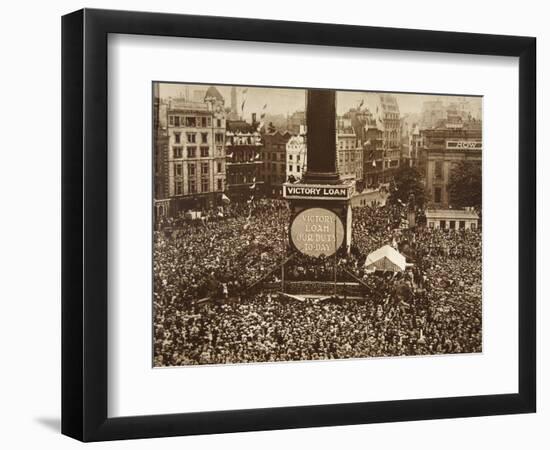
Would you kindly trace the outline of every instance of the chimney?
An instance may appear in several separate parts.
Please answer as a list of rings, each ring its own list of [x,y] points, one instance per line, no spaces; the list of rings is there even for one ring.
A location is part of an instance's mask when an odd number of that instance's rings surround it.
[[[256,123],[256,113],[252,113],[252,124],[255,125]]]

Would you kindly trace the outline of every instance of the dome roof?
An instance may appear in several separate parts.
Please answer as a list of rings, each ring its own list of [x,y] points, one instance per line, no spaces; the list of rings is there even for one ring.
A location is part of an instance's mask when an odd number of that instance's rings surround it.
[[[211,98],[215,98],[217,100],[224,102],[224,98],[223,97],[216,87],[212,86],[210,86],[207,90],[205,95],[205,99]]]

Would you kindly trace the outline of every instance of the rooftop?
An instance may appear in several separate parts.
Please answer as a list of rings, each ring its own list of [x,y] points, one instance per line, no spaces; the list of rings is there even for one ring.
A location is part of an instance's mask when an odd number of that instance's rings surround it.
[[[228,120],[226,124],[226,127],[227,131],[235,133],[237,132],[244,133],[253,133],[257,131],[252,124],[249,123],[243,120],[238,120],[232,121]]]
[[[430,209],[425,211],[426,219],[457,220],[475,220],[479,219],[478,213],[473,210],[451,209]]]
[[[214,98],[217,100],[224,102],[224,98],[216,87],[212,86],[210,86],[207,90],[205,96],[205,100],[208,98]]]

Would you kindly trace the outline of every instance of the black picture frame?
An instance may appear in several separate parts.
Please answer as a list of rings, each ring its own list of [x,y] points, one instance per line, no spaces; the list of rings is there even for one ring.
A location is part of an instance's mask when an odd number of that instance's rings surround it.
[[[536,38],[528,37],[447,32],[233,18],[84,9],[62,17],[62,433],[83,441],[92,441],[342,425],[536,412],[536,86]],[[287,407],[109,418],[107,414],[108,385],[107,378],[107,232],[107,38],[109,33],[248,41],[489,55],[515,56],[519,58],[519,259],[519,379],[518,392],[507,394]]]

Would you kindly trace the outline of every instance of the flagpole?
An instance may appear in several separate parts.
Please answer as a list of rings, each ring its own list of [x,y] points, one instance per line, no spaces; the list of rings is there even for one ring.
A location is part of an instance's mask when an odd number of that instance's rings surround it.
[[[346,283],[346,276],[347,274],[344,268],[343,280],[343,284],[344,298],[345,302],[347,300]]]
[[[334,235],[335,239],[334,244],[335,248],[334,257],[334,296],[336,299],[337,291],[337,227],[336,220],[334,223],[335,231]]]
[[[282,231],[283,237],[282,235],[283,253],[283,261],[281,265],[281,291],[284,295],[285,276],[284,272],[286,259],[286,227],[284,226],[282,227]]]

